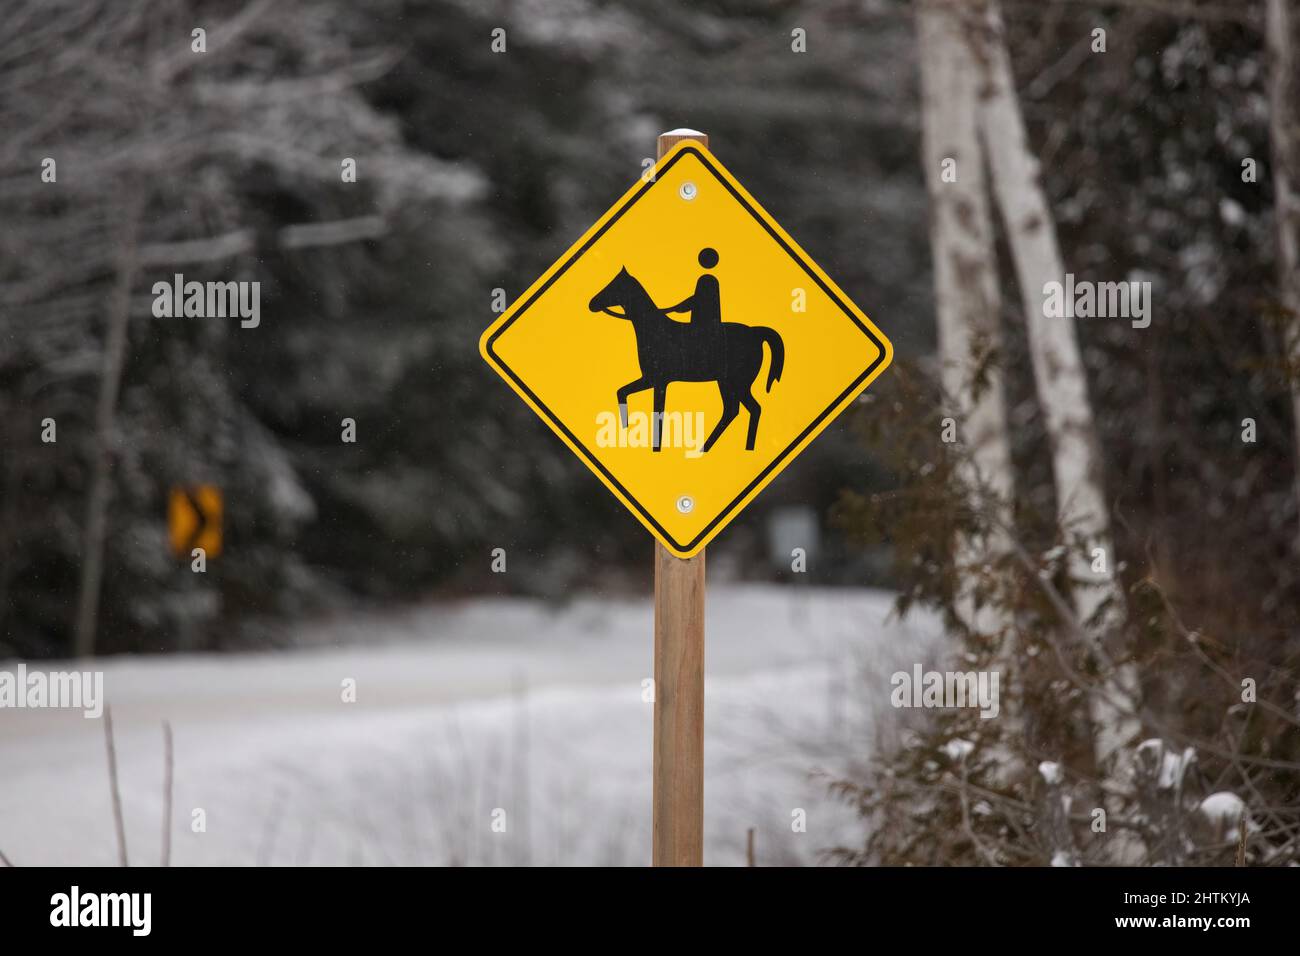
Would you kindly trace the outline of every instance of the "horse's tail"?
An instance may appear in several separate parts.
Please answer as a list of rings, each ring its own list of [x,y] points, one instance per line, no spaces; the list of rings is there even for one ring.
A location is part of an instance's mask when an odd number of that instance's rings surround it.
[[[783,370],[784,360],[784,348],[782,339],[776,331],[767,327],[755,327],[761,340],[767,344],[771,352],[771,362],[768,379],[766,385],[766,389],[769,393],[773,384],[779,380]]]

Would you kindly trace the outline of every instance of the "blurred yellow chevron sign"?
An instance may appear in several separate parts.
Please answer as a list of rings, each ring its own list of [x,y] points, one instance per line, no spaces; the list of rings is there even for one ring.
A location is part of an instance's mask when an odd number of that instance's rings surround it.
[[[893,349],[885,336],[701,143],[683,140],[664,155],[652,172],[633,186],[481,336],[480,349],[485,359],[670,552],[685,559],[699,552],[890,364]]]
[[[209,559],[221,554],[223,498],[220,489],[210,485],[173,486],[169,494],[168,513],[169,541],[172,553],[179,558],[189,558],[194,548],[202,548]]]

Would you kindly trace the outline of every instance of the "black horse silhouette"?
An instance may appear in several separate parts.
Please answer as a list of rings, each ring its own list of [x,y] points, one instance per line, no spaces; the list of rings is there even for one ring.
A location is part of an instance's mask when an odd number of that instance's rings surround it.
[[[765,390],[780,379],[784,362],[784,347],[780,335],[771,328],[727,322],[707,326],[675,321],[654,304],[646,290],[624,267],[590,302],[589,309],[631,321],[635,333],[641,376],[616,390],[622,426],[628,427],[627,399],[631,393],[654,389],[653,451],[659,451],[667,384],[674,382],[718,382],[723,404],[722,416],[703,445],[702,452],[708,452],[744,405],[749,416],[746,450],[754,450],[761,407],[750,391],[762,367],[762,344],[766,343],[773,354]]]

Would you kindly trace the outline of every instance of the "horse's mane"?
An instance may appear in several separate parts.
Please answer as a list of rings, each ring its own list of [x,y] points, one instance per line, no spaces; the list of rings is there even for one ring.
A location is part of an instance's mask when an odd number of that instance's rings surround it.
[[[638,318],[660,318],[666,321],[672,321],[666,313],[657,307],[648,293],[638,279],[627,271],[627,276],[635,295],[639,297],[640,301],[636,303],[628,302],[627,307],[631,316],[632,309],[636,309]]]

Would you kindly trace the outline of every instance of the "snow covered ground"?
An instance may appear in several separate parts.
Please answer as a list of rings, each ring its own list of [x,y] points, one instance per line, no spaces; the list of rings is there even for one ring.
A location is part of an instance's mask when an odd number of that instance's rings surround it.
[[[584,598],[559,607],[528,600],[487,598],[301,625],[300,650],[259,654],[118,658],[103,663],[105,694],[112,709],[131,863],[159,861],[163,799],[162,721],[171,721],[175,738],[174,864],[646,864],[650,857],[651,704],[643,700],[644,682],[652,676],[652,610],[648,600]],[[814,864],[824,849],[862,840],[862,823],[830,798],[816,772],[851,773],[893,722],[888,675],[937,654],[939,627],[929,619],[890,620],[891,594],[769,586],[717,586],[708,591],[706,662],[706,865],[743,864],[747,829],[754,826],[759,864]],[[115,863],[116,853],[102,722],[73,711],[0,709],[0,849],[17,865]],[[806,813],[806,833],[792,829],[797,809]],[[344,702],[343,685],[355,680],[356,701]],[[206,831],[193,832],[197,809],[205,815]]]

